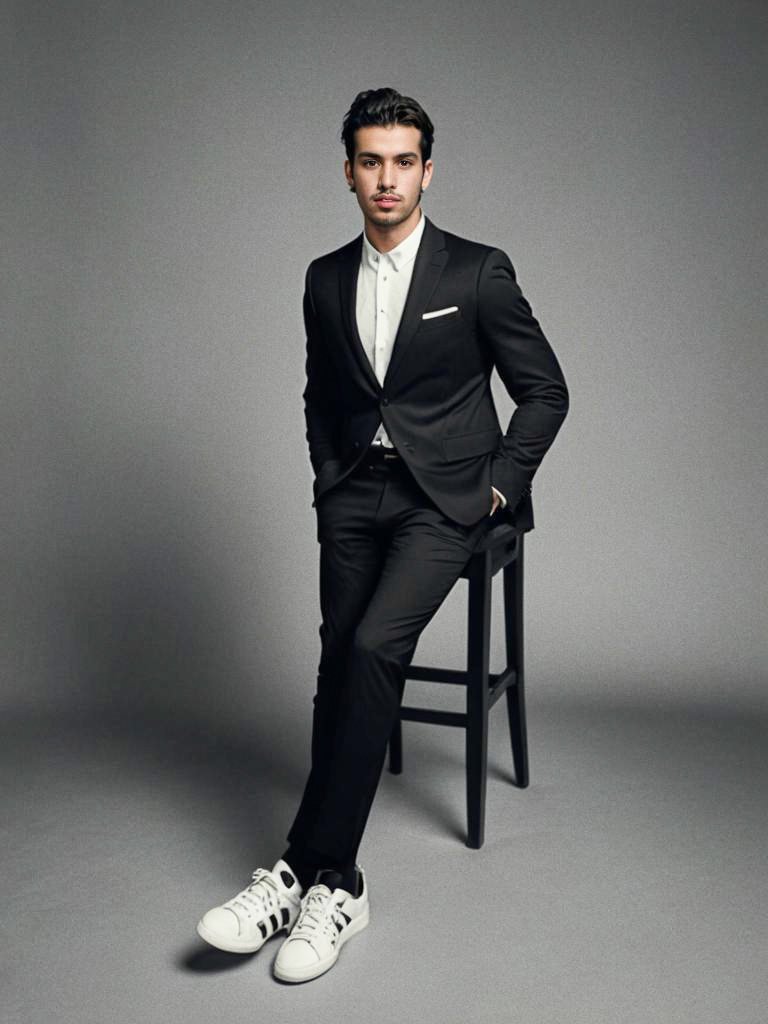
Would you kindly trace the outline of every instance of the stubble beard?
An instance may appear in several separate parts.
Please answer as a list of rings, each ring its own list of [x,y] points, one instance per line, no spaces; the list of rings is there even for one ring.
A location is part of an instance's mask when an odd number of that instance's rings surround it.
[[[367,214],[373,224],[380,228],[393,228],[399,225],[409,218],[420,204],[420,193],[416,198],[416,202],[407,211],[399,210],[393,210],[388,212],[378,211],[373,203],[373,210]]]

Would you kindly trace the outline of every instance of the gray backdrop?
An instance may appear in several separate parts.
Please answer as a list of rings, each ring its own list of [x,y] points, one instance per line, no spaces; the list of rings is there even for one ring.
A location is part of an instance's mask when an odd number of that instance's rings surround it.
[[[760,556],[765,518],[765,324],[763,171],[763,5],[702,3],[589,3],[392,6],[386,13],[346,4],[329,9],[251,4],[14,4],[11,91],[4,137],[6,223],[4,445],[4,697],[6,704],[69,706],[73,701],[182,702],[206,715],[303,694],[317,647],[316,543],[301,402],[304,349],[301,296],[305,264],[360,232],[361,214],[343,180],[340,120],[358,89],[390,83],[421,100],[436,124],[435,174],[424,209],[440,227],[505,248],[565,371],[572,393],[571,415],[536,478],[537,531],[529,544],[529,636],[531,665],[556,685],[696,694],[727,687],[731,695],[759,695],[765,663],[765,565]],[[502,422],[512,406],[495,379]],[[445,615],[440,632],[448,640],[458,622]]]
[[[341,118],[358,90],[390,84],[421,101],[435,123],[435,174],[423,208],[439,227],[504,249],[564,369],[572,400],[570,416],[535,479],[536,526],[527,547],[527,653],[531,707],[578,707],[582,701],[696,714],[705,708],[766,712],[765,485],[765,4],[592,0],[307,5],[294,2],[31,2],[3,4],[5,95],[3,106],[3,323],[2,702],[13,730],[32,715],[63,723],[92,713],[182,725],[197,734],[255,743],[279,735],[269,768],[293,774],[276,833],[288,826],[303,777],[318,640],[317,546],[301,397],[304,382],[303,275],[308,261],[359,234],[362,216],[342,174]],[[465,597],[457,587],[420,641],[419,658],[461,663]],[[495,377],[499,416],[505,426],[513,406]]]

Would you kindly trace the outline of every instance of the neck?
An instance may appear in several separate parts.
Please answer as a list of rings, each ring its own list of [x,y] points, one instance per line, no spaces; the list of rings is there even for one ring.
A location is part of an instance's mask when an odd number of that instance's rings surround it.
[[[365,232],[368,239],[377,250],[383,253],[388,252],[397,247],[418,225],[422,213],[419,203],[406,220],[391,226],[378,224],[365,217]]]

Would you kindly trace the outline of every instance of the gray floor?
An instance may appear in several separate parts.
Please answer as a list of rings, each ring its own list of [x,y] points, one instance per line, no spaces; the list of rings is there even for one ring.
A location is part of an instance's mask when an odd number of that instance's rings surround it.
[[[305,731],[266,743],[268,723],[253,723],[252,739],[194,731],[178,722],[38,719],[6,720],[2,740],[3,816],[3,1020],[9,1022],[200,1022],[213,1020],[339,1022],[363,1019],[368,1024],[416,1020],[446,1024],[524,1021],[528,1024],[675,1024],[764,1024],[768,1016],[766,913],[766,712],[757,707],[678,706],[672,701],[606,700],[582,696],[529,698],[532,784],[525,792],[512,787],[502,708],[494,709],[486,844],[480,853],[463,846],[462,738],[457,731],[406,724],[404,775],[383,777],[360,855],[370,880],[371,926],[346,946],[335,969],[309,985],[284,986],[270,976],[278,938],[250,958],[209,951],[193,934],[198,914],[245,884],[252,869],[278,855],[304,779]]]

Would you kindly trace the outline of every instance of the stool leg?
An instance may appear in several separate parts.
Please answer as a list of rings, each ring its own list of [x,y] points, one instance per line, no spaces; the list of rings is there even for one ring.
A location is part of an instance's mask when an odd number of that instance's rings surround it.
[[[483,844],[484,838],[488,735],[489,701],[489,675],[492,580],[490,568],[490,556],[486,553],[485,557],[478,560],[469,575],[468,604],[467,696],[466,753],[466,792],[468,825],[467,846],[478,850]]]
[[[402,771],[402,724],[398,715],[389,739],[389,771],[393,774],[400,774]]]
[[[529,785],[529,773],[524,683],[523,620],[523,573],[524,569],[523,534],[518,537],[518,554],[513,562],[504,567],[504,610],[507,665],[515,670],[516,684],[507,687],[505,693],[516,784],[522,789]]]

